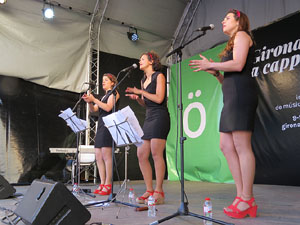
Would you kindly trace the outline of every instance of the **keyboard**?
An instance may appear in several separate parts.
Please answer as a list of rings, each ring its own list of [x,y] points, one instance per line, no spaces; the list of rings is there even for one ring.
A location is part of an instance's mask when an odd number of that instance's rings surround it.
[[[77,149],[78,148],[49,148],[51,154],[52,153],[76,153]],[[94,146],[92,145],[80,145],[79,148],[79,152],[84,153],[82,152],[87,153],[95,153]]]

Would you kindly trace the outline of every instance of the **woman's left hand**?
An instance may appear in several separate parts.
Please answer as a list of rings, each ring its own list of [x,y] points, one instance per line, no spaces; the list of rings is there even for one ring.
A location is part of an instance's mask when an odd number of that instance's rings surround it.
[[[139,89],[135,87],[134,88],[128,87],[126,87],[128,88],[124,91],[128,93],[138,94],[142,94],[142,91]]]
[[[192,71],[196,72],[201,71],[208,71],[206,70],[210,69],[210,63],[211,63],[207,58],[200,54],[198,55],[203,59],[201,60],[191,60],[189,65],[191,69],[195,69]]]

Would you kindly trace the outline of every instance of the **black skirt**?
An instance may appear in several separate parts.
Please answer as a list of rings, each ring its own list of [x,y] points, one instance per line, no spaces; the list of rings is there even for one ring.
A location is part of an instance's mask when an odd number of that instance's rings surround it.
[[[251,77],[244,74],[236,73],[231,73],[229,74],[225,74],[222,86],[223,96],[223,101],[224,105],[221,113],[220,126],[220,132],[228,132],[241,130],[246,131],[253,131],[254,127],[254,123],[257,105],[258,103],[257,90],[257,86],[254,78]]]
[[[143,129],[144,134],[142,138],[144,140],[149,140],[153,138],[164,139],[166,140],[170,129],[170,117],[167,108],[152,107],[148,107],[146,110],[146,117],[144,122]]]

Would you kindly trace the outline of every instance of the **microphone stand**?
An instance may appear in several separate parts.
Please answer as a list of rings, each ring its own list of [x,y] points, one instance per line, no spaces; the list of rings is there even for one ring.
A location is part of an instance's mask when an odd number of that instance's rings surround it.
[[[113,140],[112,153],[113,160],[112,167],[112,182],[111,193],[108,198],[107,200],[94,202],[86,204],[83,206],[88,207],[94,205],[103,204],[109,202],[119,203],[125,205],[137,208],[141,208],[141,206],[136,205],[125,202],[120,201],[116,200],[116,195],[113,191],[113,181],[114,165],[115,157],[114,152],[115,144]],[[129,70],[128,71],[125,75],[118,83],[118,84],[113,87],[102,100],[103,101],[107,100],[110,95],[115,92],[116,88],[120,86],[120,84],[125,80],[123,79],[127,78],[132,70],[133,69]],[[114,97],[114,104],[113,111],[115,111],[116,97]],[[125,153],[126,155],[126,152]]]
[[[158,224],[173,218],[177,216],[191,216],[216,223],[226,225],[233,225],[233,224],[214,219],[196,214],[191,212],[189,212],[188,206],[188,202],[186,202],[184,198],[185,194],[184,187],[184,142],[187,138],[183,136],[183,114],[182,109],[183,111],[182,96],[182,75],[181,68],[182,56],[182,52],[181,50],[187,45],[193,41],[205,35],[206,34],[205,30],[204,32],[187,42],[183,44],[166,55],[167,58],[171,55],[176,53],[177,57],[176,58],[176,63],[178,63],[179,67],[179,73],[176,78],[179,79],[179,90],[177,90],[177,92],[179,91],[179,103],[178,107],[180,112],[180,146],[181,168],[181,177],[180,181],[181,185],[181,202],[178,211],[171,215],[156,221],[155,221],[149,224],[152,225]]]

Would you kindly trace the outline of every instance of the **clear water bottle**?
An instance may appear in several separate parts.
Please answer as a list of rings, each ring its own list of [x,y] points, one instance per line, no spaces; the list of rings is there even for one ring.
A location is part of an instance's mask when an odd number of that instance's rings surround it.
[[[130,205],[131,204],[136,204],[136,200],[134,199],[136,199],[134,190],[135,189],[131,188],[130,187],[128,197]]]
[[[207,217],[212,218],[212,204],[210,198],[205,198],[204,205],[203,203],[203,208],[204,216]],[[213,223],[213,222],[205,220],[203,220],[204,225],[212,225]]]
[[[79,188],[77,183],[74,183],[72,190],[73,194],[76,194],[74,195],[79,194]]]
[[[155,199],[154,200],[153,194],[150,194],[149,198],[148,199],[148,217],[154,217],[156,216],[156,212]]]

